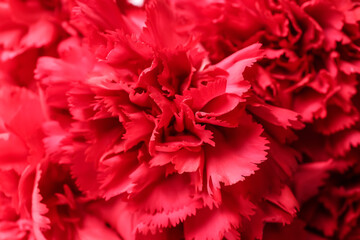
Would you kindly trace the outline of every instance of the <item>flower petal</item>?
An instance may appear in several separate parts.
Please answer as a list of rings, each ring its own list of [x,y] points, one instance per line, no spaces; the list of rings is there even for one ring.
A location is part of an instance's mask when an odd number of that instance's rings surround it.
[[[208,190],[211,194],[212,190],[208,187],[220,188],[220,181],[226,185],[230,185],[243,180],[247,176],[251,175],[258,169],[257,165],[266,159],[267,140],[261,136],[263,129],[259,124],[253,122],[250,115],[244,112],[242,116],[238,127],[234,129],[225,129],[221,132],[214,129],[214,139],[216,140],[215,147],[205,146],[206,171],[207,169]]]

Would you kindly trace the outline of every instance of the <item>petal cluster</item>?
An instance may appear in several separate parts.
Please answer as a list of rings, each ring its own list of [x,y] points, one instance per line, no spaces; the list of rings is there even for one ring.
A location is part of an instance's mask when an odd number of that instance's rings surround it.
[[[72,240],[205,239],[356,239],[360,233],[359,191],[358,187],[360,131],[359,118],[359,82],[360,65],[359,36],[360,6],[356,1],[310,0],[299,1],[291,0],[222,0],[218,1],[150,0],[144,2],[103,0],[25,0],[4,0],[0,5],[0,239],[26,240],[68,239]]]

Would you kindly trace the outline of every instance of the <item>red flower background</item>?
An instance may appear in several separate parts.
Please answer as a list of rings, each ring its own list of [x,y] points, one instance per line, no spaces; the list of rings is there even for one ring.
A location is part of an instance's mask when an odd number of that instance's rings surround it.
[[[0,7],[0,240],[37,239],[112,240],[119,239],[309,239],[360,239],[360,127],[359,123],[360,93],[358,84],[360,69],[360,2],[353,0],[221,0],[217,1],[151,0],[141,3],[107,0],[2,0]]]

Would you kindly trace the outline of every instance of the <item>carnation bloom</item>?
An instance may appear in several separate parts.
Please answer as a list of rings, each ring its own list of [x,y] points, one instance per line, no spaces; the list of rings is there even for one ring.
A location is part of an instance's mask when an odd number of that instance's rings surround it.
[[[353,67],[358,58],[356,30],[354,30],[358,25],[356,17],[356,4],[350,1],[345,1],[340,4],[329,1],[307,1],[298,6],[292,2],[283,5],[283,11],[288,20],[287,28],[288,36],[277,38],[279,45],[270,47],[266,54],[270,61],[264,60],[258,70],[256,89],[259,94],[278,105],[295,110],[300,113],[304,122],[313,122],[314,130],[323,134],[328,135],[347,128],[352,125],[359,119],[358,112],[351,100],[356,92],[356,68]]]
[[[359,50],[358,38],[359,32],[359,7],[356,1],[303,1],[299,2],[291,1],[267,1],[257,4],[246,1],[237,2],[227,1],[223,3],[215,2],[211,5],[216,11],[201,7],[195,3],[191,6],[206,16],[211,16],[212,20],[200,23],[200,31],[214,31],[221,38],[212,38],[212,35],[204,34],[203,38],[205,49],[211,49],[213,62],[217,62],[224,57],[255,41],[263,43],[265,57],[243,75],[251,81],[254,90],[258,96],[276,105],[298,112],[307,124],[305,129],[296,133],[299,138],[295,145],[297,150],[302,154],[305,163],[298,169],[293,181],[297,199],[303,206],[299,220],[281,230],[270,227],[266,229],[265,238],[292,238],[306,235],[306,239],[319,238],[303,230],[306,226],[323,237],[333,237],[339,239],[344,239],[356,236],[358,218],[352,211],[348,212],[349,206],[356,204],[356,197],[350,194],[352,188],[346,179],[357,174],[358,148],[360,137],[358,123],[359,118],[357,89]],[[240,11],[247,18],[244,22],[237,16]],[[217,28],[210,26],[215,20]],[[355,170],[347,170],[349,167]]]
[[[356,124],[350,127],[327,136],[315,132],[312,128],[308,127],[300,134],[298,146],[306,155],[306,159],[307,163],[301,165],[294,177],[294,184],[295,194],[302,207],[298,216],[304,227],[323,238],[348,239],[356,239],[359,233],[359,217],[357,206],[359,202],[357,186],[358,182],[357,178],[359,165],[358,161],[360,140],[359,121]],[[359,91],[357,95],[352,99],[352,103],[358,108]]]
[[[354,1],[302,1],[298,2],[286,0],[277,2],[269,0],[267,1],[210,1],[210,6],[205,8],[200,3],[183,1],[189,10],[187,17],[199,22],[192,28],[201,33],[201,40],[205,48],[209,50],[211,62],[216,62],[244,47],[255,42],[263,43],[265,57],[254,66],[246,75],[257,95],[273,104],[299,112],[305,122],[314,122],[314,126],[317,131],[327,135],[348,127],[358,120],[358,111],[350,101],[356,92],[356,75],[358,71],[358,31],[359,11],[358,4]]]
[[[255,92],[259,97],[278,106],[297,111],[308,125],[306,129],[300,132],[296,147],[302,155],[307,163],[300,167],[294,179],[295,190],[299,201],[304,204],[318,193],[318,189],[325,184],[332,186],[332,182],[325,183],[330,171],[340,171],[340,176],[355,174],[343,171],[348,167],[356,164],[359,154],[351,149],[358,146],[360,137],[357,126],[359,117],[358,111],[359,107],[353,97],[358,91],[356,87],[357,81],[359,53],[358,39],[359,31],[359,5],[354,1],[249,1],[210,1],[210,6],[204,7],[199,2],[178,1],[180,10],[186,2],[187,18],[198,22],[194,25],[189,24],[189,28],[201,33],[201,43],[210,53],[210,60],[215,63],[244,47],[258,41],[263,44],[265,57],[245,72],[244,77],[250,81]],[[305,207],[307,213],[316,217],[298,220],[284,230],[284,235],[277,229],[268,228],[265,236],[296,238],[296,233],[309,239],[317,237],[304,231],[305,226],[311,226],[323,232],[326,225],[333,233],[325,235],[345,238],[345,235],[336,235],[336,223],[339,213],[331,217],[332,226],[320,221],[318,211],[313,212],[314,206],[310,204],[311,208]],[[325,200],[332,201],[330,195],[326,195]]]
[[[310,199],[304,204],[300,217],[307,222],[308,227],[318,232],[321,236],[339,239],[356,239],[359,234],[359,225],[360,217],[358,207],[359,201],[358,178],[358,163],[353,168],[338,174],[338,171],[333,171],[318,194],[314,197]],[[357,149],[357,154],[359,154],[359,149]]]
[[[290,128],[301,128],[297,113],[267,104],[252,94],[249,82],[243,78],[243,71],[263,55],[259,44],[254,44],[237,52],[215,64],[210,64],[208,53],[199,42],[195,32],[186,32],[187,25],[181,22],[172,5],[161,1],[149,2],[144,10],[131,7],[121,10],[111,1],[79,1],[73,11],[72,24],[77,27],[79,34],[62,42],[58,48],[59,58],[43,57],[39,59],[35,77],[41,81],[49,113],[57,123],[58,130],[50,129],[46,141],[48,147],[59,144],[58,150],[49,154],[60,160],[60,164],[69,165],[71,174],[76,181],[77,188],[89,199],[103,198],[105,202],[89,204],[97,213],[97,217],[103,219],[125,239],[173,238],[206,239],[239,238],[241,234],[249,239],[261,237],[263,225],[267,222],[289,223],[297,211],[298,205],[287,183],[297,164],[297,152],[283,144],[296,138]]]

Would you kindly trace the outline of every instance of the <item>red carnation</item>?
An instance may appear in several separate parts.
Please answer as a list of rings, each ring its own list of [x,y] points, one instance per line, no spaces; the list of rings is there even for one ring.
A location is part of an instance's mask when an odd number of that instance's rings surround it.
[[[42,82],[50,111],[61,111],[70,124],[65,126],[66,136],[60,143],[63,150],[63,162],[70,165],[71,172],[80,190],[93,198],[102,198],[111,202],[115,212],[104,214],[110,225],[126,238],[132,239],[135,233],[138,238],[154,236],[183,236],[188,239],[216,239],[238,237],[240,233],[251,236],[260,236],[264,222],[289,222],[296,211],[297,203],[286,183],[296,167],[296,152],[280,144],[285,138],[293,139],[293,134],[288,127],[301,128],[297,114],[287,110],[268,105],[253,95],[248,81],[242,77],[243,71],[262,56],[259,43],[252,45],[235,53],[214,65],[209,64],[208,54],[191,34],[180,30],[184,27],[171,5],[161,1],[149,3],[145,9],[146,19],[137,11],[121,11],[110,1],[103,3],[111,9],[111,13],[103,13],[97,1],[88,3],[80,2],[74,21],[85,40],[69,39],[58,46],[61,59],[43,58],[39,60],[35,76]],[[124,214],[134,212],[130,225],[120,225],[116,219],[117,208],[121,208]],[[275,179],[262,187],[263,191],[256,190],[267,177]],[[282,154],[291,157],[286,164],[281,161]],[[276,130],[283,131],[281,136],[276,135]],[[84,28],[80,23],[85,23],[90,28]],[[285,170],[281,177],[275,175]],[[265,135],[263,127],[269,130]],[[245,225],[251,226],[247,232]]]

